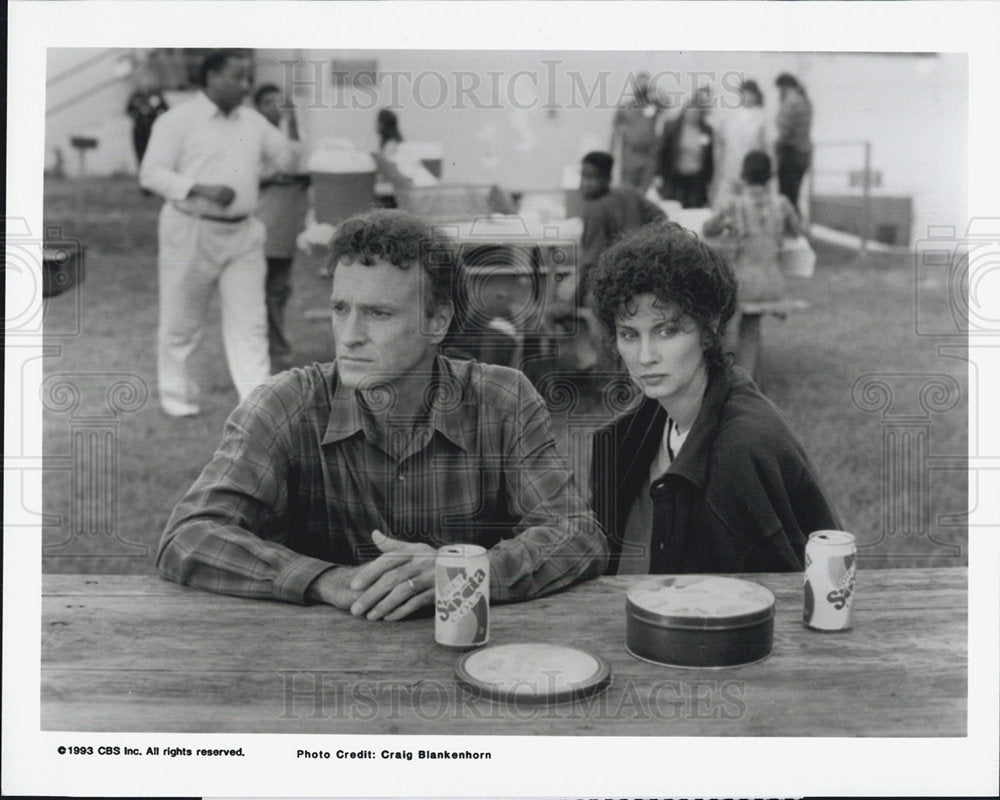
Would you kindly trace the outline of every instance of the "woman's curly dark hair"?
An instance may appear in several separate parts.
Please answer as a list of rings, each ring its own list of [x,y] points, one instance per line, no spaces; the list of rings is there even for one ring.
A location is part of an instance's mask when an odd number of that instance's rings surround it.
[[[708,366],[724,365],[723,343],[726,326],[737,308],[737,283],[733,270],[725,258],[702,242],[697,235],[675,223],[663,222],[645,226],[623,237],[603,253],[591,281],[592,307],[613,347],[616,336],[616,322],[620,317],[634,312],[636,298],[643,294],[653,294],[660,302],[675,304],[681,312],[695,321],[702,335],[704,355]]]
[[[352,217],[341,224],[331,244],[330,266],[331,274],[340,261],[349,264],[357,262],[370,267],[379,261],[386,261],[403,270],[409,269],[415,264],[419,265],[427,279],[424,293],[425,311],[429,316],[438,308],[450,302],[456,310],[456,319],[465,304],[465,288],[459,250],[454,240],[448,235],[420,217],[400,210],[376,209]]]

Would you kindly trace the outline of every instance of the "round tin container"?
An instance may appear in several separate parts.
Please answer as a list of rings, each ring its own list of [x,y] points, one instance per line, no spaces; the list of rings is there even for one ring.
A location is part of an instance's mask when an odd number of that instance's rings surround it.
[[[683,667],[727,667],[750,663],[766,658],[772,650],[775,603],[774,594],[758,584],[733,578],[702,575],[660,576],[637,584],[628,591],[626,605],[626,647],[629,653],[641,659],[665,665]]]

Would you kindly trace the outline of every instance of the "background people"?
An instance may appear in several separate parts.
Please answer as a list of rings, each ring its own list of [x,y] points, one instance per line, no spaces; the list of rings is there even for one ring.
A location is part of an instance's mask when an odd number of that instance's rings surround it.
[[[752,151],[745,156],[742,169],[742,184],[715,215],[704,223],[703,233],[707,236],[726,236],[738,284],[740,303],[756,303],[780,300],[784,293],[784,282],[780,267],[783,238],[802,235],[802,228],[797,213],[787,198],[773,193],[768,186],[772,175],[770,157],[762,151]],[[739,313],[736,363],[751,375],[755,375],[761,344],[762,313]]]
[[[794,76],[783,72],[775,81],[780,91],[780,106],[776,121],[777,135],[775,146],[779,190],[801,214],[799,194],[804,175],[811,165],[812,154],[811,128],[813,108],[804,88]]]
[[[147,148],[154,123],[159,116],[168,110],[168,106],[152,72],[145,68],[141,68],[135,73],[136,89],[129,98],[126,108],[126,114],[133,120],[132,139],[137,163],[141,164]]]
[[[287,134],[295,157],[288,172],[270,171],[260,183],[260,195],[255,216],[264,223],[267,233],[265,252],[267,270],[265,288],[267,309],[269,354],[273,370],[290,366],[292,349],[284,330],[285,307],[291,294],[291,275],[297,236],[304,229],[308,206],[309,175],[304,173],[304,152],[299,142],[299,132],[294,109],[288,109],[286,116],[282,114],[282,91],[274,84],[265,84],[254,92],[254,106],[272,125],[280,129],[283,116],[287,121]]]
[[[264,224],[252,216],[257,204],[259,183],[264,159],[286,172],[292,157],[287,138],[255,110],[240,106],[250,87],[250,60],[238,51],[220,50],[206,55],[199,74],[202,90],[194,98],[170,110],[157,121],[140,172],[141,185],[165,198],[159,224],[159,264],[160,318],[158,338],[158,375],[161,408],[169,416],[191,416],[199,413],[198,388],[187,365],[202,336],[207,305],[217,285],[220,293],[224,344],[229,369],[241,399],[270,375],[265,300]]]
[[[665,219],[664,212],[632,187],[611,187],[614,159],[608,152],[592,151],[582,159],[580,189],[583,197],[582,216],[583,228],[578,262],[576,307],[569,311],[561,310],[554,315],[553,324],[563,329],[576,331],[576,336],[564,344],[568,353],[566,366],[575,370],[591,369],[601,360],[602,352],[598,327],[586,299],[591,275],[602,252],[621,235],[643,225]]]
[[[684,208],[700,208],[708,205],[708,190],[714,174],[713,129],[707,122],[708,98],[699,91],[692,100],[685,106],[680,115],[665,126],[656,159],[656,172],[659,192],[662,198],[679,201]]]
[[[397,115],[389,109],[381,109],[378,114],[376,124],[380,142],[378,152],[373,154],[377,165],[375,190],[377,205],[384,208],[397,208],[398,192],[415,187],[425,187],[437,185],[438,180],[422,162],[418,153],[412,150],[407,151],[402,145],[403,139],[399,126]]]
[[[767,130],[768,124],[764,111],[762,94],[757,82],[748,79],[739,86],[740,104],[737,108],[724,108],[713,118],[715,147],[714,162],[714,180],[711,205],[718,207],[724,204],[733,193],[739,191],[744,157],[751,151],[769,151],[769,146]]]
[[[379,168],[376,177],[375,193],[379,206],[387,208],[396,208],[394,183],[390,178],[387,162],[392,162],[397,153],[400,144],[403,140],[399,127],[397,115],[389,109],[380,109],[377,116],[376,127],[379,138],[378,160]]]
[[[812,531],[840,526],[805,451],[775,406],[765,398],[742,368],[730,366],[722,353],[726,326],[737,306],[736,278],[726,261],[690,232],[670,223],[640,228],[617,242],[603,255],[593,283],[594,310],[633,381],[646,397],[641,405],[594,434],[591,481],[593,507],[608,536],[611,549],[610,573],[774,572],[803,570],[805,540]]]
[[[665,219],[664,212],[652,202],[646,199],[633,187],[627,186],[611,188],[614,159],[608,152],[592,151],[584,156],[581,163],[581,192],[584,200],[582,213],[583,229],[581,240],[580,269],[580,293],[585,292],[588,278],[602,252],[621,235],[645,224]]]
[[[640,73],[635,79],[635,91],[631,100],[619,107],[614,115],[610,152],[619,159],[621,185],[630,186],[644,192],[652,176],[657,140],[655,129],[659,109],[650,96],[650,76],[646,73]]]

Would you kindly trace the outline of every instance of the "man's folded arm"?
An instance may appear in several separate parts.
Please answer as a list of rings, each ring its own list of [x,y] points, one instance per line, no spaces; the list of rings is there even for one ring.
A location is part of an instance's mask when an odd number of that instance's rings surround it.
[[[306,596],[310,583],[335,564],[296,553],[284,544],[289,532],[285,512],[289,502],[287,484],[290,442],[287,418],[282,419],[282,404],[274,391],[266,386],[258,388],[232,413],[226,424],[222,443],[191,489],[175,508],[160,541],[156,565],[161,575],[170,580],[220,593],[304,603],[312,599]]]
[[[504,440],[507,444],[504,455],[509,511],[518,518],[513,537],[500,542],[489,551],[491,566],[491,598],[497,601],[524,600],[560,589],[579,580],[597,576],[603,573],[608,561],[608,547],[606,537],[579,488],[567,463],[558,453],[552,432],[549,414],[544,402],[525,377],[521,375],[517,413],[505,419]]]

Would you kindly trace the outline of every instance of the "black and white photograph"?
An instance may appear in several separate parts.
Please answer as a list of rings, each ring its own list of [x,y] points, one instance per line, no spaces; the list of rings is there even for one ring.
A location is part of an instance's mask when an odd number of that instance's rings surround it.
[[[3,792],[15,794],[556,797],[885,793],[990,794],[997,788],[998,435],[990,404],[998,361],[997,55],[987,32],[1000,22],[1000,3],[21,2],[10,3],[5,330]]]

